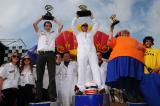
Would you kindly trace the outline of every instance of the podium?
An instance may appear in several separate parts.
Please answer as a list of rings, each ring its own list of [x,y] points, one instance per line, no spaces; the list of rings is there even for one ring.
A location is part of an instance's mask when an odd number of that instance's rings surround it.
[[[59,106],[60,105],[59,102],[41,102],[37,103],[29,103],[29,106]]]
[[[109,95],[107,94],[95,94],[91,95],[77,95],[73,96],[73,106],[110,106],[109,99]]]
[[[127,102],[127,106],[150,106],[146,103],[133,103]]]

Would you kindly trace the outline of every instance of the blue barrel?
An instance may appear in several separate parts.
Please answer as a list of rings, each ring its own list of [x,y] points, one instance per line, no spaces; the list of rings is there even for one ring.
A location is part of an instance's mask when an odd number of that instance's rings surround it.
[[[127,106],[150,106],[146,103],[127,103]]]
[[[38,103],[30,103],[29,106],[50,106],[50,103],[48,102],[42,102]]]
[[[107,94],[95,94],[91,95],[79,95],[73,96],[73,106],[110,106],[109,101],[109,95]]]

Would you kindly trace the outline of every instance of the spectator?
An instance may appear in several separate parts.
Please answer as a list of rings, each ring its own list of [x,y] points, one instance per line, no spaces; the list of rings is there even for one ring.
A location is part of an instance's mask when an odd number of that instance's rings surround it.
[[[64,61],[60,64],[59,73],[60,71],[60,76],[59,83],[60,81],[59,90],[61,92],[57,93],[60,94],[60,98],[61,96],[60,100],[63,100],[59,102],[62,103],[62,106],[70,106],[72,102],[72,97],[74,94],[74,88],[77,82],[77,78],[78,74],[77,69],[78,67],[76,62],[72,61],[71,60],[70,55],[68,52],[63,55],[63,59]]]
[[[105,83],[107,71],[107,67],[106,67],[108,63],[108,62],[103,60],[102,57],[102,53],[98,51],[97,53],[98,61],[98,65],[99,65],[102,79],[103,86],[104,85],[107,92],[108,90],[107,86],[105,86]]]
[[[107,60],[105,62],[102,58],[102,53],[99,51],[97,51],[97,55],[98,59],[99,70],[101,74],[102,83],[105,88],[106,91],[108,91],[108,89],[106,85],[105,84],[106,77],[107,71],[107,67],[106,67],[108,63]],[[91,71],[90,66],[88,66],[86,72],[87,77],[86,75],[87,78],[86,83],[88,82],[92,82],[93,80],[92,74]]]
[[[143,41],[143,43],[146,48],[145,56],[144,56],[146,68],[145,66],[145,72],[144,70],[145,74],[149,74],[149,71],[148,70],[152,71],[150,72],[160,73],[160,49],[154,48],[151,47],[154,45],[154,39],[150,36],[146,36]]]
[[[36,70],[33,70],[33,67],[31,58],[27,55],[23,57],[22,59],[22,63],[20,69],[20,77],[19,81],[20,85],[19,88],[19,92],[18,105],[21,106],[25,106],[34,99],[35,87],[36,77],[35,73],[36,75],[36,72],[32,72]]]
[[[145,99],[149,105],[150,106],[160,106],[160,99],[159,101],[160,95],[160,73],[159,75],[160,71],[160,49],[154,48],[151,47],[154,45],[154,40],[151,36],[147,36],[143,39],[143,43],[146,48],[146,51],[144,57],[145,61],[145,65],[144,69],[145,68],[144,72],[145,74],[143,79],[141,83],[141,88],[142,94],[143,94]]]
[[[17,64],[19,60],[18,55],[17,53],[13,53],[10,58],[10,62],[5,64],[4,65],[0,67],[0,106],[14,106],[16,99],[17,101],[18,87],[18,82],[20,74],[19,73],[19,69],[17,65],[19,64]]]
[[[57,53],[56,56],[56,65],[60,65],[62,60],[61,54]]]

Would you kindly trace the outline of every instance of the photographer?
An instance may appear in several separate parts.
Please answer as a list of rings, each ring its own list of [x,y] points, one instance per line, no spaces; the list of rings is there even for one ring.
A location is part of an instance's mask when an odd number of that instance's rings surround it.
[[[56,91],[55,76],[55,40],[57,36],[58,36],[61,31],[63,27],[63,25],[56,19],[52,16],[52,20],[54,23],[58,25],[57,31],[51,31],[52,27],[52,23],[49,21],[44,22],[44,31],[39,30],[38,23],[43,20],[43,17],[39,18],[33,25],[34,29],[38,36],[38,44],[37,51],[38,53],[36,66],[37,76],[37,81],[36,85],[37,89],[37,93],[36,98],[37,102],[41,102],[42,98],[42,85],[44,72],[46,63],[47,63],[47,65],[49,76],[49,93],[50,101],[55,102],[57,97]]]

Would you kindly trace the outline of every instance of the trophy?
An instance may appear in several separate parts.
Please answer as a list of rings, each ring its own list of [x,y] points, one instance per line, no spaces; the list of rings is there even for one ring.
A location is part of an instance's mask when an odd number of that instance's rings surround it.
[[[91,14],[92,14],[90,10],[87,10],[87,6],[85,5],[79,5],[79,7],[80,11],[76,11],[78,12],[76,14],[80,17],[84,17],[91,16]]]
[[[116,14],[113,14],[110,18],[112,22],[111,27],[113,27],[120,22],[120,21],[116,19]]]
[[[50,5],[46,5],[45,7],[45,11],[46,9],[47,13],[41,17],[45,20],[53,20],[54,19],[54,15],[53,17],[50,11],[54,8]]]

